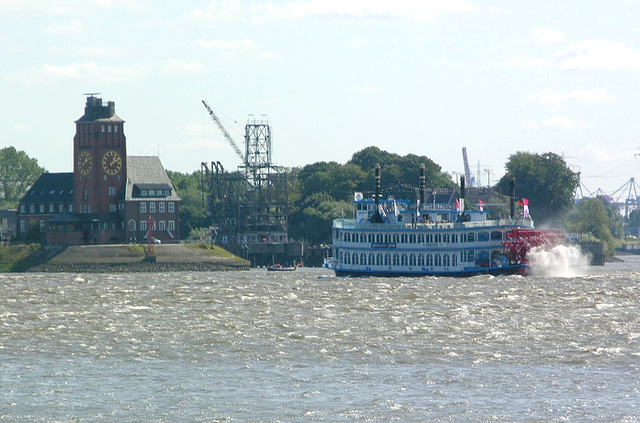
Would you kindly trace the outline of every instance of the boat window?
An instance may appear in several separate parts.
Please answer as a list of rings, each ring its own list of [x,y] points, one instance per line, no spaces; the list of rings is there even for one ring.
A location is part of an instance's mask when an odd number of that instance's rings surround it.
[[[368,257],[368,264],[370,265],[374,265],[375,263],[374,258],[374,254],[372,253],[370,253]],[[364,258],[363,257],[362,261],[364,265]],[[363,255],[364,256],[364,252]]]
[[[470,231],[467,235],[467,242],[475,242],[475,233],[471,232]]]
[[[426,266],[433,266],[433,259],[432,254],[428,253],[426,256]]]
[[[450,241],[450,234],[446,233],[444,234],[443,235],[443,242],[445,243],[449,243]]]
[[[407,235],[406,233],[402,233],[401,236],[401,243],[407,243]]]
[[[461,233],[463,234],[460,234],[460,242],[463,243],[467,242],[467,237],[465,233]]]
[[[384,256],[384,264],[385,266],[389,266],[391,262],[391,257],[389,253],[386,253]]]
[[[390,234],[386,233],[388,234],[384,234],[384,242],[386,243],[390,243]]]
[[[409,238],[409,242],[413,244],[416,243],[416,235],[412,233]]]
[[[438,233],[436,234],[435,235],[435,242],[437,243],[441,243],[442,241],[442,234]]]
[[[424,254],[418,254],[418,258],[417,256],[418,262],[418,266],[424,266]]]
[[[458,259],[457,255],[453,254],[452,257],[452,266],[457,266],[458,262],[457,264],[457,259]]]
[[[407,266],[407,260],[408,258],[406,254],[404,252],[401,256],[401,266]]]
[[[352,260],[353,264],[359,264],[358,259],[358,254],[354,252],[352,258]]]
[[[398,253],[395,253],[393,256],[393,266],[398,266],[399,262],[399,257]]]
[[[383,241],[383,237],[381,233],[377,233],[379,234],[376,234],[376,242],[378,243],[382,243]]]
[[[450,266],[450,258],[449,254],[444,254],[443,257],[443,266],[448,267]]]
[[[487,232],[479,232],[478,235],[478,241],[488,241],[489,239],[489,233]]]
[[[366,242],[366,235],[365,233],[361,233],[360,236],[360,242],[362,243]]]
[[[501,240],[503,239],[503,235],[501,231],[492,231],[491,234],[491,239],[494,240]]]
[[[376,264],[377,266],[381,266],[383,264],[382,255],[383,254],[379,253],[376,256]]]
[[[399,243],[399,235],[396,233],[394,233],[393,236],[393,240],[392,242],[396,244]]]
[[[458,234],[455,234],[455,233],[451,235],[451,242],[453,243],[457,243]]]
[[[416,264],[416,257],[413,253],[409,255],[409,266],[415,266]]]
[[[419,235],[418,233],[417,240],[418,238],[418,243],[424,243],[425,237],[424,239],[424,234],[420,233]]]
[[[469,262],[473,262],[474,260],[474,252],[473,250],[469,250],[467,254],[467,261]]]
[[[434,259],[434,266],[442,266],[442,259],[440,254],[438,253],[436,253]]]
[[[339,251],[338,260],[339,263],[342,263],[343,261],[343,252],[341,251]]]
[[[350,264],[351,262],[351,255],[349,253],[345,253],[344,256],[344,263],[346,264]]]

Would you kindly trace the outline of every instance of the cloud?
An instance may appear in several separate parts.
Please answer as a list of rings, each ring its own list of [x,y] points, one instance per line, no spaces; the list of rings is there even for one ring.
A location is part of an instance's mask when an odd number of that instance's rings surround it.
[[[516,56],[506,63],[507,67],[519,68],[542,67],[548,67],[552,66],[552,62],[546,59],[538,58],[530,56]]]
[[[84,24],[80,21],[73,21],[66,23],[62,23],[51,25],[43,29],[43,32],[50,34],[57,35],[76,35],[84,33]]]
[[[553,43],[560,41],[564,39],[564,33],[560,31],[542,28],[536,28],[530,31],[532,35],[536,41],[536,42],[544,44]]]
[[[573,118],[558,116],[557,115],[553,117],[545,120],[541,122],[528,122],[524,124],[524,127],[528,129],[554,128],[565,129],[581,129],[585,128],[589,126],[586,122],[577,122],[572,119]]]
[[[295,18],[308,16],[317,17],[350,18],[391,18],[427,20],[444,13],[460,13],[476,11],[476,6],[465,0],[450,0],[446,1],[432,0],[417,1],[413,0],[398,0],[394,1],[382,0],[316,0],[305,2],[300,1],[289,3],[281,7],[270,5],[267,11],[274,16],[284,18]]]
[[[550,105],[556,108],[561,107],[564,102],[574,100],[580,103],[587,103],[606,102],[612,100],[612,97],[608,94],[606,90],[599,89],[593,90],[576,90],[563,94],[553,92],[551,89],[545,89],[528,97],[530,101],[542,104]]]
[[[6,79],[12,82],[28,85],[32,85],[42,82],[49,82],[53,80],[83,80],[113,82],[114,81],[127,81],[138,80],[144,77],[146,73],[143,69],[132,66],[127,67],[123,67],[99,65],[91,62],[59,66],[46,64],[36,69],[18,74],[13,74],[6,77]]]
[[[561,69],[603,69],[607,70],[624,69],[640,69],[640,52],[635,51],[621,43],[617,42],[607,42],[588,40],[570,45],[567,49],[557,53],[556,58]]]

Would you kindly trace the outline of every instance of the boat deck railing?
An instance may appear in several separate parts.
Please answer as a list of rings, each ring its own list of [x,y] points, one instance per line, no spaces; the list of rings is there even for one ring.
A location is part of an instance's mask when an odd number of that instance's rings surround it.
[[[481,221],[459,222],[441,222],[413,223],[398,223],[394,224],[388,223],[373,223],[365,222],[359,223],[352,219],[335,219],[332,226],[337,229],[370,230],[399,231],[403,231],[415,229],[434,230],[443,229],[471,229],[502,226],[513,226],[534,227],[533,220],[529,217],[526,218],[519,218],[513,219],[509,218]]]

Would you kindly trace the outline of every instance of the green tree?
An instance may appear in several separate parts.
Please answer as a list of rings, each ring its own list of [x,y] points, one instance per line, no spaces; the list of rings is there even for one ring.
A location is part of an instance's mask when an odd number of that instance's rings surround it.
[[[350,201],[337,201],[325,192],[313,194],[313,195],[305,199],[298,209],[290,216],[289,223],[289,234],[291,238],[308,240],[314,245],[318,245],[322,243],[331,244],[331,239],[332,221],[337,218],[344,217],[351,217],[353,205]]]
[[[182,199],[180,210],[180,229],[182,238],[187,238],[190,234],[192,230],[204,227],[209,227],[210,221],[206,215],[206,206],[203,202],[201,183],[201,174],[198,170],[190,174],[171,171],[166,171],[177,193]]]
[[[575,232],[592,236],[599,240],[606,242],[607,246],[607,251],[609,255],[613,254],[618,243],[613,233],[621,231],[621,218],[616,206],[608,205],[602,198],[585,198],[578,202],[572,210],[566,216],[564,226],[568,232]]]
[[[553,153],[538,154],[526,152],[518,152],[509,157],[506,167],[507,172],[500,180],[497,185],[504,195],[509,195],[509,188],[511,176],[515,177],[517,198],[528,198],[531,215],[540,223],[551,223],[570,210],[573,204],[574,193],[579,183],[579,174],[571,171],[561,157]]]
[[[38,160],[29,157],[24,151],[17,151],[14,147],[7,147],[0,150],[0,204],[4,207],[16,207],[18,203],[33,183],[38,179],[45,169],[38,165]]]

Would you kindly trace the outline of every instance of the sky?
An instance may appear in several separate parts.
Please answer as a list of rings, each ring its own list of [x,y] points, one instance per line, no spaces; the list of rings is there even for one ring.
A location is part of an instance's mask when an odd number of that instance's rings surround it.
[[[640,173],[640,0],[583,1],[445,0],[341,0],[207,1],[95,0],[87,3],[73,0],[0,0],[0,147],[13,146],[27,153],[49,172],[72,172],[74,121],[82,117],[87,92],[115,103],[118,116],[124,119],[128,155],[159,155],[166,169],[189,173],[199,170],[202,162],[220,161],[226,169],[235,169],[241,161],[201,104],[206,99],[238,146],[244,149],[244,126],[249,118],[268,119],[272,134],[272,163],[291,168],[321,161],[346,163],[353,154],[371,145],[398,155],[414,154],[427,156],[456,179],[464,170],[462,148],[466,146],[471,174],[484,185],[495,184],[505,172],[505,164],[515,152],[554,153],[563,156],[570,168],[580,173],[583,196],[601,192],[626,198],[630,180]]]

